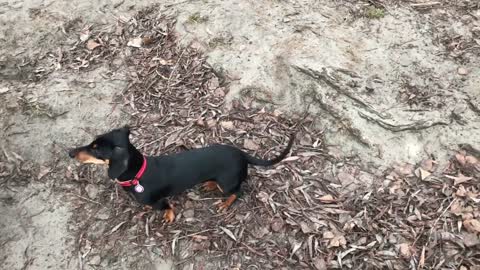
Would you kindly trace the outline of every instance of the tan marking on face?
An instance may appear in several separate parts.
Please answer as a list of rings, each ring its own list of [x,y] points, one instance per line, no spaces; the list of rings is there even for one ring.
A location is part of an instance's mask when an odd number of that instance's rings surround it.
[[[82,163],[100,164],[108,164],[107,161],[106,161],[99,159],[96,158],[88,154],[83,151],[79,152],[75,157],[75,158]]]

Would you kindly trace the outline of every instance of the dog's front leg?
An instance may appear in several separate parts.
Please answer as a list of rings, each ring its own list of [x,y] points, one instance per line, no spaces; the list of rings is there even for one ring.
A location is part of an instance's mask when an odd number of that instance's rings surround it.
[[[151,206],[157,210],[162,210],[166,211],[164,213],[163,218],[167,223],[171,223],[173,222],[175,218],[175,214],[173,205],[170,204],[167,199],[161,199]]]

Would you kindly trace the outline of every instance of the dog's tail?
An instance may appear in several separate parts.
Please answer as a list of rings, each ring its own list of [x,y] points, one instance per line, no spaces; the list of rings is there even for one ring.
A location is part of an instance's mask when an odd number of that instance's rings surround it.
[[[260,166],[270,166],[275,164],[279,162],[285,158],[288,154],[293,144],[295,137],[295,133],[293,133],[290,137],[288,144],[286,148],[280,155],[273,159],[269,160],[265,160],[254,157],[246,153],[244,153],[244,155],[247,160],[249,164]]]

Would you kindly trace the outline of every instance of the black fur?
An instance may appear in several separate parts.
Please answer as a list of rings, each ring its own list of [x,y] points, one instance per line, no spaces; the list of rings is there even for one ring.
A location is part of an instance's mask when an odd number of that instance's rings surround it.
[[[279,162],[287,156],[294,141],[294,136],[292,135],[286,149],[277,157],[271,160],[264,160],[253,157],[233,146],[219,144],[170,155],[162,155],[154,157],[147,157],[147,168],[140,180],[140,184],[144,187],[144,192],[136,193],[133,187],[124,187],[125,191],[132,192],[140,203],[152,206],[156,209],[162,210],[170,207],[165,197],[178,194],[198,184],[208,181],[214,181],[226,195],[234,194],[240,197],[240,185],[247,178],[248,164],[264,166],[269,166]],[[71,150],[69,154],[73,159],[81,150],[97,159],[108,161],[109,166],[108,173],[110,178],[122,181],[132,180],[140,169],[143,162],[143,155],[129,142],[129,128],[121,128],[99,136],[93,142],[88,145]]]

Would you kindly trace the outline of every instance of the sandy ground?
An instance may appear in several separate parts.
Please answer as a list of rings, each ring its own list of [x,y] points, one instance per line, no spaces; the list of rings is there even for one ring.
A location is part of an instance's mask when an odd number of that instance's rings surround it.
[[[407,3],[387,5],[381,14],[372,13],[364,3],[320,1],[164,1],[157,12],[177,15],[177,30],[183,44],[192,43],[206,52],[209,64],[230,83],[230,91],[226,98],[231,101],[240,95],[254,97],[257,106],[271,106],[286,112],[310,112],[317,120],[317,128],[324,131],[326,143],[331,151],[341,156],[353,157],[370,166],[384,168],[403,161],[415,163],[427,156],[445,160],[459,144],[480,145],[480,65],[480,10],[467,0],[453,6],[442,5],[419,9]],[[53,178],[56,169],[76,166],[67,159],[65,148],[88,141],[95,134],[128,122],[129,118],[115,98],[127,85],[122,60],[117,59],[109,65],[78,72],[61,66],[49,66],[53,52],[74,42],[81,34],[71,32],[79,26],[90,25],[97,29],[105,28],[119,20],[127,21],[137,11],[154,1],[30,1],[5,1],[0,4],[0,96],[2,171],[13,163],[20,176],[31,179],[14,179],[16,184],[5,185],[0,192],[0,251],[4,269],[78,269],[80,252],[76,250],[74,234],[78,229],[69,218],[74,210],[65,194],[53,192],[54,187],[76,188],[70,181],[68,174]],[[81,266],[86,269],[100,269],[107,266],[101,258],[89,255],[89,261]],[[171,263],[164,263],[151,252],[148,267],[155,269],[170,268]],[[34,169],[38,175],[21,174],[22,169]],[[128,264],[126,259],[115,266],[125,270]]]

